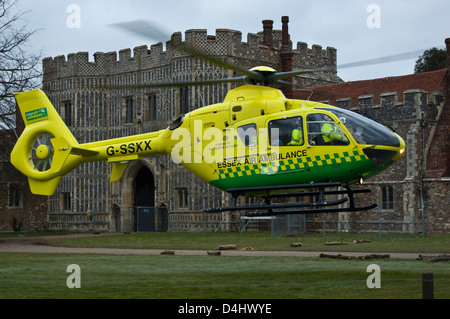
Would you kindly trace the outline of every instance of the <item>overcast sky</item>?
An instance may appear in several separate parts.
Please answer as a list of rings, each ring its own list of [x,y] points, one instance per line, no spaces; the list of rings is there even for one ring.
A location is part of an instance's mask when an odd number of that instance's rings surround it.
[[[337,49],[338,65],[368,59],[435,47],[445,48],[444,39],[450,36],[450,1],[444,0],[271,0],[42,0],[19,0],[19,9],[29,11],[25,16],[29,30],[41,29],[34,37],[30,48],[37,51],[42,50],[44,57],[51,57],[84,51],[89,53],[92,60],[94,52],[109,52],[144,45],[155,44],[151,40],[119,31],[107,25],[131,20],[142,19],[152,21],[171,34],[179,31],[183,32],[189,29],[207,29],[209,35],[214,35],[216,29],[226,28],[241,31],[243,41],[247,42],[247,34],[262,31],[262,19],[273,19],[275,29],[281,29],[281,17],[286,15],[290,17],[289,30],[294,46],[299,41],[308,43],[309,48],[316,43],[325,48],[329,46]],[[337,74],[345,81],[351,81],[409,74],[413,73],[416,57],[408,60],[342,70]]]

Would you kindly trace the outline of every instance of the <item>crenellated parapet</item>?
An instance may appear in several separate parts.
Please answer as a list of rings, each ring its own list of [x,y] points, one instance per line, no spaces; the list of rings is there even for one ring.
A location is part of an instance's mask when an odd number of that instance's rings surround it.
[[[445,97],[441,92],[434,92],[430,93],[421,89],[411,89],[400,93],[396,92],[384,92],[376,96],[372,94],[362,95],[355,97],[345,97],[336,99],[336,106],[354,111],[376,120],[382,123],[391,123],[397,121],[419,120],[423,118],[432,121],[436,121],[444,103]]]
[[[259,65],[267,65],[281,70],[280,55],[286,48],[282,43],[282,30],[270,30],[272,35],[269,43],[264,42],[264,33],[248,33],[246,42],[242,41],[242,32],[228,29],[217,29],[214,35],[209,35],[205,29],[192,29],[185,32],[183,41],[181,32],[174,33],[164,46],[161,42],[150,46],[144,45],[132,49],[128,48],[115,52],[95,52],[92,57],[88,52],[71,53],[66,56],[48,57],[43,60],[44,82],[59,79],[73,77],[105,77],[128,73],[167,67],[171,68],[174,60],[181,59],[189,57],[187,53],[177,49],[177,44],[188,44],[196,49],[216,57],[228,59],[232,62],[249,68]],[[296,48],[291,51],[292,43],[289,42],[290,51],[293,56],[293,69],[329,66],[336,64],[336,49],[329,47],[324,50],[320,45],[314,45],[310,49],[306,43],[298,42]]]
[[[321,45],[314,44],[310,49],[307,43],[301,42],[297,42],[297,46],[294,51],[294,64],[298,65],[302,65],[311,68],[318,68],[328,66],[336,66],[337,56],[337,50],[332,47],[328,47],[324,50]]]

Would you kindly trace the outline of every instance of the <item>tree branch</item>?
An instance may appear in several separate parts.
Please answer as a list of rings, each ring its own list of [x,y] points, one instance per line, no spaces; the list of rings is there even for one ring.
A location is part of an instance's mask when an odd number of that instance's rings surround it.
[[[16,104],[12,93],[34,89],[41,83],[42,72],[40,68],[40,63],[42,54],[30,54],[24,48],[27,42],[36,32],[27,30],[24,18],[25,12],[14,12],[17,0],[0,0],[0,129],[11,128],[15,127]]]

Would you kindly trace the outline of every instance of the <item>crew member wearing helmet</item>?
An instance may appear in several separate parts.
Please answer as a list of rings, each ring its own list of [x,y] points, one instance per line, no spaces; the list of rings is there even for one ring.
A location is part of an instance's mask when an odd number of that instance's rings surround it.
[[[348,144],[348,140],[346,136],[340,130],[336,130],[336,127],[330,123],[329,122],[325,122],[321,127],[321,131],[323,139],[326,144]],[[341,118],[342,123],[345,125],[346,118]]]
[[[287,144],[291,146],[294,145],[302,145],[304,144],[303,135],[302,124],[302,120],[303,119],[299,118],[294,122],[295,127],[293,130],[291,134],[291,141]]]

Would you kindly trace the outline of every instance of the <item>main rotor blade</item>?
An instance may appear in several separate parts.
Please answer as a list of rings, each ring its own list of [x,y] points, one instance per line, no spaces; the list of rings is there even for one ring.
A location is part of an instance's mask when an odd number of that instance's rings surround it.
[[[159,42],[164,42],[171,38],[168,33],[152,24],[143,20],[135,20],[131,21],[123,22],[112,24],[110,26],[120,29],[123,31],[128,32],[146,37]]]
[[[413,51],[397,54],[382,57],[365,60],[343,64],[338,66],[338,69],[342,69],[355,67],[372,65],[392,62],[412,59],[417,58],[421,55],[422,55],[425,50],[416,50],[414,51]]]
[[[124,89],[147,88],[172,87],[183,87],[192,86],[211,85],[223,83],[234,83],[238,82],[251,83],[251,79],[245,76],[230,78],[216,79],[196,81],[187,82],[181,81],[183,82],[172,82],[150,83],[141,84],[119,85],[110,85],[98,87],[96,88],[100,89]]]
[[[297,70],[285,72],[274,73],[273,75],[269,75],[268,80],[272,82],[276,82],[280,80],[298,75],[311,73],[322,72],[331,71],[335,71],[335,67],[329,67],[317,68],[313,69]]]
[[[245,75],[256,81],[260,81],[263,80],[263,75],[258,72],[252,71],[229,63],[193,48],[194,47],[184,44],[176,47],[195,57],[199,58],[216,65],[225,69],[229,69],[234,71]]]
[[[185,52],[195,57],[199,58],[223,68],[232,70],[245,75],[257,81],[262,80],[262,76],[260,73],[249,70],[239,66],[228,63],[222,60],[200,51],[185,43],[175,43],[170,43],[174,48]],[[148,21],[140,20],[135,20],[131,21],[113,24],[110,26],[116,27],[125,31],[140,35],[150,39],[162,42],[166,41],[172,37],[168,34]]]
[[[417,58],[422,55],[425,50],[415,50],[408,52],[402,53],[381,57],[364,60],[338,65],[336,68],[331,66],[327,67],[313,69],[299,70],[295,70],[293,71],[276,73],[272,76],[270,78],[271,81],[277,81],[285,78],[292,77],[298,75],[310,73],[321,72],[334,71],[342,69],[357,67],[386,63],[406,60],[410,59]]]

